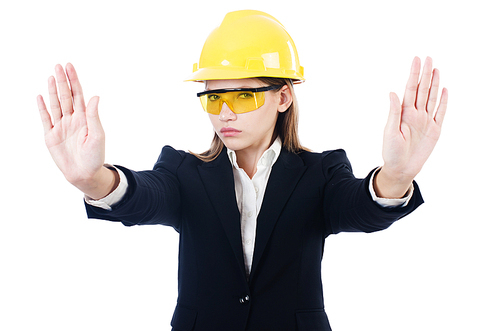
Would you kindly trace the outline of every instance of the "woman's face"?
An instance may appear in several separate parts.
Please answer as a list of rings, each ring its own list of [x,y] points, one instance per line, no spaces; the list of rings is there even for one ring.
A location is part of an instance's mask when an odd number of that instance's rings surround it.
[[[237,151],[248,150],[263,151],[270,146],[275,126],[279,112],[283,112],[287,110],[291,102],[291,93],[286,85],[278,91],[265,91],[265,104],[257,109],[246,113],[236,114],[224,103],[219,115],[209,114],[214,130],[227,148]],[[220,80],[206,81],[206,90],[245,88],[255,88],[268,86],[257,79],[234,79],[232,80]]]

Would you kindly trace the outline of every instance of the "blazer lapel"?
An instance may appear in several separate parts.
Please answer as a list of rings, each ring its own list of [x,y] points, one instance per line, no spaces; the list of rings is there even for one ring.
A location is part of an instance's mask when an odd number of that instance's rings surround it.
[[[282,149],[279,158],[273,166],[270,177],[267,184],[263,201],[257,220],[256,239],[250,279],[250,282],[258,265],[277,221],[281,212],[298,182],[306,169],[301,158],[297,155]]]
[[[198,166],[198,170],[210,200],[221,222],[241,270],[243,276],[246,278],[245,273],[240,224],[240,214],[237,205],[232,167],[227,155],[226,148],[224,148],[220,155],[213,161]]]

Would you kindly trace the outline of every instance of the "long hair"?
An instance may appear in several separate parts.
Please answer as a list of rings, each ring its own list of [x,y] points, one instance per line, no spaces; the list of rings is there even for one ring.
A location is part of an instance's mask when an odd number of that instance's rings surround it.
[[[285,112],[279,113],[272,137],[271,144],[277,138],[279,137],[282,143],[282,148],[293,153],[298,153],[309,150],[300,144],[298,133],[298,105],[296,96],[294,92],[293,84],[291,79],[266,77],[255,77],[266,85],[278,85],[282,86],[287,85],[291,92],[292,98],[292,102],[289,107]],[[213,161],[222,152],[224,145],[222,141],[215,131],[210,148],[206,151],[199,154],[191,152],[196,157],[205,162]],[[276,93],[280,90],[275,90],[270,93]]]

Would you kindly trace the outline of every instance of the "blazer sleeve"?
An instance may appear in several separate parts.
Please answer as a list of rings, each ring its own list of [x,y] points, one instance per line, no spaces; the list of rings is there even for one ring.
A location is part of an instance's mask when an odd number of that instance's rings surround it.
[[[85,203],[88,218],[94,218],[121,222],[126,226],[152,224],[161,224],[174,227],[176,231],[180,231],[180,185],[177,176],[177,169],[182,163],[186,155],[185,152],[178,151],[169,146],[165,146],[153,170],[136,172],[121,166],[115,166],[126,174],[128,185],[127,191],[123,199],[115,205],[110,211],[97,207]]]
[[[369,187],[370,177],[376,169],[373,169],[365,179],[358,179],[354,177],[350,163],[344,150],[336,150],[334,151],[327,151],[322,154],[322,160],[323,172],[327,182],[324,195],[324,212],[327,225],[327,230],[328,234],[335,234],[341,232],[373,232],[386,229],[396,221],[412,212],[420,205],[424,202],[417,183],[413,181],[414,189],[413,196],[405,207],[383,207],[373,200],[369,191]]]

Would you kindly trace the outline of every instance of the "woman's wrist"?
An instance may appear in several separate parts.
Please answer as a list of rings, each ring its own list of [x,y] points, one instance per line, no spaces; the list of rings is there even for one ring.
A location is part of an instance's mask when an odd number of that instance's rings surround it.
[[[103,198],[111,193],[118,186],[119,182],[119,175],[116,170],[103,166],[95,175],[92,179],[86,180],[74,185],[87,196],[94,200],[98,200]]]
[[[375,175],[374,182],[374,187],[376,195],[381,198],[392,199],[399,199],[404,197],[410,188],[414,178],[394,173],[382,167],[380,171]]]

